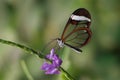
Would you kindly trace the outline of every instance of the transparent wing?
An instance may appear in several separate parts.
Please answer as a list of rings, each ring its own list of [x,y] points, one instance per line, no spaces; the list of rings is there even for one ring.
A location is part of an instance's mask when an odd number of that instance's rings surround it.
[[[45,45],[42,50],[42,53],[45,55],[49,53],[50,53],[51,49],[54,48],[55,50],[55,52],[59,50],[59,46],[56,39],[54,39],[52,40]]]
[[[65,44],[72,46],[76,48],[79,48],[85,45],[86,43],[87,45],[87,43],[91,37],[91,33],[90,29],[86,28],[79,28],[75,29],[65,37],[64,38]]]
[[[74,21],[69,21],[71,22],[68,22],[66,26],[67,26],[64,31],[61,38],[64,42],[64,38],[72,32],[73,32],[73,30],[81,28],[88,28],[88,25],[85,24],[88,22],[82,21],[76,22],[76,25]],[[82,31],[81,31],[82,34],[84,32]],[[80,33],[80,32],[79,32],[79,33]]]
[[[91,17],[89,12],[87,12],[89,11],[83,8],[78,8],[80,9],[75,10],[70,17],[66,25],[62,34],[61,38],[63,41],[64,43],[64,38],[70,33],[74,30],[80,28],[89,28],[90,24],[91,24]],[[83,17],[88,18],[90,21],[89,21],[85,19],[76,20],[79,18],[77,18],[75,19],[76,16],[80,18]],[[75,16],[73,20],[73,14]]]

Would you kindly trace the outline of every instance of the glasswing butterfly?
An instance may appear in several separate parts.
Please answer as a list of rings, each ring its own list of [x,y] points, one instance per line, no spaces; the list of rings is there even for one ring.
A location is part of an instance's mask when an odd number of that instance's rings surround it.
[[[53,40],[57,40],[57,46],[58,44],[60,48],[61,47],[67,46],[71,48],[79,53],[83,51],[80,49],[80,48],[85,45],[87,44],[91,37],[91,31],[89,27],[90,27],[91,21],[91,16],[89,12],[84,8],[80,8],[76,10],[75,10],[69,18],[67,23],[60,38],[57,38]]]

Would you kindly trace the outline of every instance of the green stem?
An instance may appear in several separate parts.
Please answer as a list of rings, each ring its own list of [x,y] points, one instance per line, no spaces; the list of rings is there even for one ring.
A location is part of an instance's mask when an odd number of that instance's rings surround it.
[[[1,39],[0,38],[0,43],[1,43],[13,46],[18,47],[30,53],[32,53],[37,55],[41,58],[44,58],[44,55],[42,55],[42,52],[38,52],[34,50],[33,49],[20,44],[14,42]]]
[[[1,39],[0,38],[0,43],[1,43],[13,46],[17,47],[26,51],[30,53],[36,54],[38,56],[43,59],[45,59],[49,61],[51,61],[47,59],[42,53],[43,52],[38,52],[34,50],[33,49],[20,44],[14,42]],[[67,78],[69,80],[74,80],[76,79],[72,79],[74,78],[66,71],[61,67],[60,68],[60,69],[64,74]]]
[[[60,66],[60,70],[64,73],[65,77],[69,80],[75,80],[68,72],[61,67]]]
[[[28,70],[27,66],[25,62],[25,61],[22,60],[21,63],[22,68],[24,72],[28,79],[29,80],[34,80],[29,71]]]

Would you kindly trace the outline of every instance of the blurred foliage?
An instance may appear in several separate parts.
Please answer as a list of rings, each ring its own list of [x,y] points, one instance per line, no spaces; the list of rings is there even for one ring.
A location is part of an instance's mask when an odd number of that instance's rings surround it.
[[[62,57],[64,61],[62,66],[72,75],[78,80],[119,80],[120,78],[120,21],[120,1],[118,0],[0,0],[0,38],[17,42],[18,43],[22,43],[31,47],[39,51],[43,48],[46,43],[57,37],[61,34],[64,27],[71,13],[78,8],[82,7],[88,9],[90,12],[92,16],[92,23],[91,27],[92,33],[92,38],[89,44],[86,46],[82,48],[83,52],[82,54],[77,54],[73,51],[66,48],[61,52],[60,56]],[[45,75],[43,71],[40,70],[40,66],[41,66],[44,60],[40,59],[33,55],[29,54],[25,54],[24,52],[17,48],[0,44],[0,80],[27,80],[27,78],[24,73],[20,64],[20,60],[25,60],[27,64],[29,70],[35,80],[63,80],[64,77],[63,74],[57,75]]]

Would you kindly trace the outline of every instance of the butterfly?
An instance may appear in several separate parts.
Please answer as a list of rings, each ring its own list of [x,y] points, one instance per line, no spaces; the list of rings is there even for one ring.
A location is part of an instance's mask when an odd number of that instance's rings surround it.
[[[46,45],[43,49],[44,53],[46,48],[46,47],[50,46],[51,48],[48,49],[48,51],[50,51],[49,49],[52,49],[53,47],[54,45],[54,49],[63,48],[65,46],[72,48],[74,50],[79,53],[83,51],[80,49],[80,48],[87,44],[89,41],[91,37],[92,33],[90,29],[91,20],[91,16],[87,9],[83,8],[78,8],[80,9],[75,10],[71,15],[69,18],[67,23],[60,38],[56,38],[54,39]],[[55,44],[52,45],[52,44],[55,40],[56,41]]]
[[[80,49],[80,48],[87,44],[89,41],[91,37],[92,33],[90,29],[91,20],[91,16],[88,10],[84,8],[80,8],[76,10],[75,10],[69,18],[67,23],[60,38],[58,38],[56,39],[59,46],[60,47],[64,48],[62,47],[67,46],[71,48],[79,53],[83,51]]]

